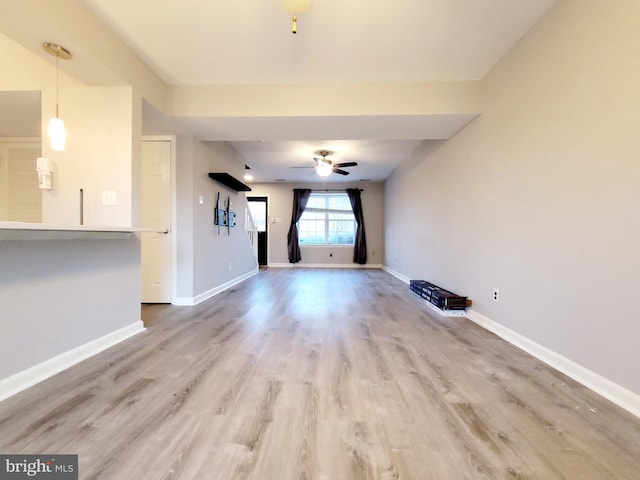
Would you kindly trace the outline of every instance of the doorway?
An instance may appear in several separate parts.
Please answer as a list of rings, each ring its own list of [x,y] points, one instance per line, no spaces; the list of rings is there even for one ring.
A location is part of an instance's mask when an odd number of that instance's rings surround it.
[[[252,196],[247,198],[249,209],[252,215],[258,234],[258,264],[261,266],[268,266],[268,247],[267,240],[268,197],[260,196]]]

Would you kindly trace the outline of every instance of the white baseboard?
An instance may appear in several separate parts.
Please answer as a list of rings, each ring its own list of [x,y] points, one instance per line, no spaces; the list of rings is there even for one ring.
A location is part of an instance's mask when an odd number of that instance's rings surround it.
[[[467,316],[470,320],[530,354],[545,363],[568,376],[614,403],[640,418],[640,396],[600,375],[595,373],[557,353],[511,330],[471,309],[467,309]]]
[[[382,266],[382,269],[395,277],[405,283],[407,284],[411,283],[409,278],[390,268],[385,265],[386,266]]]
[[[205,301],[222,292],[246,280],[259,273],[259,269],[258,268],[233,279],[223,284],[213,288],[205,292],[194,297],[175,297],[172,304],[179,306],[194,306]]]
[[[145,330],[142,320],[138,321],[127,326],[79,346],[11,376],[0,380],[0,401],[5,399],[42,381],[64,370],[121,342]]]
[[[194,302],[193,297],[174,297],[172,301],[172,305],[181,306],[192,306],[194,305],[193,300]]]
[[[434,305],[426,300],[416,295],[429,309],[433,311],[437,314],[441,316],[450,317],[467,317],[466,310],[443,310]]]
[[[348,264],[321,264],[299,263],[292,264],[290,263],[270,263],[268,266],[271,268],[324,268],[347,269],[381,269],[383,265],[379,264],[368,264],[362,265],[354,263]]]

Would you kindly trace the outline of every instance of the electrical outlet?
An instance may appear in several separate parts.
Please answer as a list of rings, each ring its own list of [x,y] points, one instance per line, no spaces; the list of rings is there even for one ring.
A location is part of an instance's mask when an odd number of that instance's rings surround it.
[[[496,288],[493,288],[492,293],[492,297],[494,301],[494,302],[499,303],[500,299],[500,290]]]

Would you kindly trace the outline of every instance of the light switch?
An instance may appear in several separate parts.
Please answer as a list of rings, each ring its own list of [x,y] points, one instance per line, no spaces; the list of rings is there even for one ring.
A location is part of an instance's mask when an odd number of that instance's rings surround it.
[[[202,205],[204,204],[204,200],[203,195],[199,195],[199,204]]]
[[[117,205],[117,192],[115,191],[103,191],[102,194],[102,205],[109,206]]]

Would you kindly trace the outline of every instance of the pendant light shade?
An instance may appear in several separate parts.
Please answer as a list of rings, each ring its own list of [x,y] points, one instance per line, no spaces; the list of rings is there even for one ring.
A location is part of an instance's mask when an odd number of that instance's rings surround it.
[[[50,118],[49,124],[48,131],[50,139],[50,145],[52,150],[59,151],[64,151],[65,147],[66,139],[66,132],[63,120],[57,117]]]
[[[59,118],[59,67],[58,63],[60,58],[65,59],[71,58],[70,52],[63,47],[54,43],[43,43],[43,49],[48,53],[56,57],[56,116],[50,119],[48,130],[51,149],[57,151],[64,151],[66,140],[66,132],[63,120]]]

